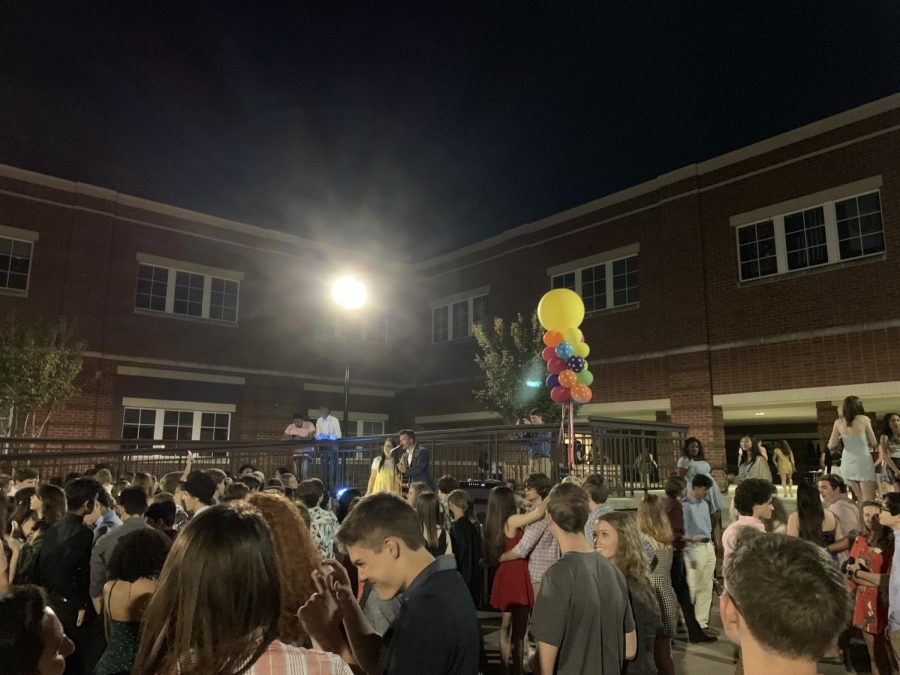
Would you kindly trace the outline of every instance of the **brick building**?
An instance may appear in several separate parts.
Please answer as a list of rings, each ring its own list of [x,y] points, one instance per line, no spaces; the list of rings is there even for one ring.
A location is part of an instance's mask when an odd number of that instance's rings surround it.
[[[897,307],[900,235],[900,95],[895,95],[667,175],[422,263],[420,269],[427,284],[422,290],[434,309],[431,383],[420,387],[416,412],[420,424],[480,423],[485,417],[470,400],[472,341],[444,340],[442,306],[459,298],[488,296],[491,313],[507,316],[531,310],[548,287],[567,286],[581,292],[590,311],[582,327],[591,347],[594,400],[582,413],[686,422],[720,461],[727,436],[731,447],[746,430],[768,438],[787,437],[795,444],[826,439],[838,404],[848,394],[860,395],[868,410],[879,413],[900,409],[900,356],[892,350],[900,334],[900,311]],[[449,391],[461,402],[455,409],[447,405]]]
[[[72,316],[87,346],[83,393],[50,423],[50,436],[132,436],[252,439],[276,438],[295,409],[310,410],[324,400],[340,412],[344,364],[352,363],[351,433],[370,434],[409,424],[430,428],[491,423],[492,415],[480,409],[470,393],[477,382],[471,326],[482,318],[531,312],[545,290],[566,285],[581,293],[590,311],[582,327],[591,345],[594,399],[581,413],[685,423],[707,443],[714,460],[745,430],[802,441],[823,439],[842,397],[853,392],[876,414],[900,408],[900,359],[891,349],[900,333],[898,291],[900,235],[900,93],[703,162],[415,265],[413,276],[383,275],[384,259],[346,254],[329,245],[8,167],[0,168],[0,246],[9,249],[7,278],[0,268],[0,306],[18,315]],[[324,283],[346,266],[369,278],[372,298],[391,299],[356,316],[334,313]]]

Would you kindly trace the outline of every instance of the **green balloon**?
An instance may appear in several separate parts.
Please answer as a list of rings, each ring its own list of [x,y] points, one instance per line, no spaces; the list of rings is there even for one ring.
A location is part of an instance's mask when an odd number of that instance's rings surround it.
[[[593,383],[594,378],[592,374],[589,370],[585,369],[578,373],[576,379],[578,384],[589,386]]]

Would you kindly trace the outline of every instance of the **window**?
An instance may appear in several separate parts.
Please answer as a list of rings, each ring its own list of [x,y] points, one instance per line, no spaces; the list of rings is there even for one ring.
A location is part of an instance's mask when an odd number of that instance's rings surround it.
[[[145,439],[152,440],[154,437],[156,418],[156,410],[152,409],[147,409],[125,408],[124,415],[122,439]]]
[[[436,307],[432,309],[432,343],[443,342],[449,340],[449,324],[448,320],[449,306],[444,306],[440,307]]]
[[[831,201],[800,211],[775,216],[763,221],[737,227],[737,237],[740,280],[745,281],[833,263],[883,252],[885,247],[879,191],[871,191],[855,196]]]
[[[346,341],[361,341],[378,344],[386,344],[386,338],[387,326],[386,315],[382,314],[374,316],[358,317],[349,314],[338,317],[326,315],[317,317],[313,323],[314,336],[320,338],[331,339],[335,338]]]
[[[179,271],[176,274],[175,296],[173,309],[174,313],[195,316],[203,316],[203,300],[205,277],[202,275]]]
[[[3,237],[0,237],[0,288],[27,291],[33,242]]]
[[[588,312],[605,309],[607,305],[606,300],[606,264],[601,264],[581,270],[581,279],[582,297],[585,304],[585,311]]]
[[[769,220],[739,229],[739,251],[741,275],[744,280],[777,273],[777,266],[774,227],[773,221]]]
[[[568,288],[578,293],[583,298],[586,313],[595,312],[639,303],[638,262],[638,255],[628,255],[578,269],[554,274],[551,278],[551,288]]]
[[[222,441],[229,441],[231,413],[218,412],[175,410],[159,408],[141,408],[125,406],[124,411],[122,438],[132,440],[156,440],[179,441],[191,440]]]
[[[454,303],[451,307],[451,334],[456,337],[461,337],[469,335],[469,301],[465,300],[463,301]]]
[[[384,421],[367,421],[347,419],[347,429],[343,432],[344,437],[359,437],[378,436],[384,434]]]
[[[166,303],[169,269],[147,265],[139,265],[136,301],[136,307],[157,311],[166,311]]]
[[[333,317],[323,317],[319,316],[314,319],[313,324],[313,333],[315,337],[324,338],[331,338],[336,337],[337,331],[337,323]]]
[[[557,275],[552,278],[552,289],[563,288],[567,288],[574,291],[576,287],[575,278],[575,271],[563,274]]]
[[[478,294],[471,297],[455,300],[432,308],[432,342],[437,343],[461,339],[472,335],[473,325],[487,321],[488,303],[488,294]]]
[[[135,306],[138,309],[232,323],[237,323],[238,311],[239,281],[201,272],[139,262]]]
[[[238,294],[238,281],[216,278],[212,278],[209,311],[210,318],[214,319],[234,322],[237,318]]]
[[[880,206],[880,196],[877,191],[867,194],[835,202],[836,217],[840,254],[841,259],[849,259],[884,251],[883,227]]]
[[[164,414],[163,432],[162,436],[163,440],[191,440],[192,436],[194,420],[194,413],[185,411],[170,411],[166,410]]]
[[[785,239],[788,269],[792,270],[805,268],[827,263],[828,255],[823,207],[819,207],[784,216]]]
[[[200,440],[223,441],[227,441],[229,437],[230,419],[230,415],[226,413],[209,413],[205,412],[201,414]]]
[[[382,314],[364,322],[364,334],[363,338],[366,342],[378,344],[386,344],[387,322],[386,315]]]
[[[638,280],[638,265],[637,257],[634,256],[629,258],[617,260],[613,262],[613,292],[614,306],[619,306],[637,303],[639,301]]]

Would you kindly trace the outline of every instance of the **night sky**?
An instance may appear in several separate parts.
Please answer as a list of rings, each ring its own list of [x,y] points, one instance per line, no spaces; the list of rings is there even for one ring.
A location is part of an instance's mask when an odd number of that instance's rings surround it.
[[[459,246],[900,90],[900,3],[747,2],[585,3],[578,11],[561,8],[575,3],[510,4],[458,2],[329,3],[217,2],[42,2],[0,0],[0,162],[343,245],[363,246],[396,260],[416,259]]]

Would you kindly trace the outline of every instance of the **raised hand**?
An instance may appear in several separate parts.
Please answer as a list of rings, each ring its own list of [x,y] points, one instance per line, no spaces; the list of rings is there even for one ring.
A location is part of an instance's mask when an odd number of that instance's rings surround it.
[[[336,601],[341,608],[345,608],[356,601],[355,593],[346,570],[340,562],[334,559],[323,562],[326,569],[326,579],[329,589],[332,593]]]
[[[328,588],[329,585],[325,574],[317,570],[312,573],[313,582],[317,590],[299,610],[298,615],[305,630],[312,640],[324,650],[339,653],[344,641],[342,626],[343,616],[333,592]]]

